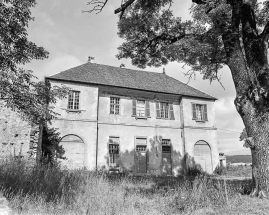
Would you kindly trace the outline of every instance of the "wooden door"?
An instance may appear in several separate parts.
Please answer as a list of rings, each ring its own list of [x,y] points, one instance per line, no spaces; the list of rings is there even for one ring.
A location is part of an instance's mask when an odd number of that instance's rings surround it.
[[[146,145],[136,145],[135,161],[136,171],[137,174],[142,174],[147,173],[147,152]]]
[[[165,175],[172,175],[172,167],[171,150],[171,146],[167,146],[163,145],[162,148],[162,164],[163,168],[162,169],[162,173]]]

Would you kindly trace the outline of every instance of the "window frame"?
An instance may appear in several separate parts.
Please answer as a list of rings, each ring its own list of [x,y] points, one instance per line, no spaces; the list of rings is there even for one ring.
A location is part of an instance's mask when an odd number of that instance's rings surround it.
[[[170,119],[169,108],[169,103],[167,102],[160,102],[160,118],[162,119],[169,120]],[[162,111],[162,107],[166,107],[167,109],[168,110],[164,109]],[[167,117],[165,117],[165,113],[167,110]],[[164,103],[166,106],[163,106]],[[162,117],[163,114],[164,117]]]
[[[147,118],[146,113],[146,100],[138,99],[136,101],[136,117],[139,118]],[[138,115],[138,109],[139,105],[138,107],[138,101],[142,102],[143,100],[144,104],[144,116]]]
[[[119,168],[119,164],[118,161],[120,157],[120,137],[116,136],[109,136],[108,147],[108,166],[110,169],[113,168]],[[110,153],[110,146],[117,146],[117,152],[115,153]],[[117,143],[111,142],[112,137],[113,138],[118,138],[118,142]],[[110,161],[112,160],[113,162]]]
[[[81,92],[77,90],[70,90],[68,95],[67,108],[68,111],[80,111],[80,105],[81,107],[80,100],[81,102],[80,96],[81,98]],[[77,107],[79,108],[75,109],[74,106],[75,108],[75,99],[76,101],[75,95],[76,97],[75,93],[78,93],[78,103]],[[72,105],[71,109],[69,105],[70,103],[70,93],[74,94],[71,96],[73,96],[72,99]]]
[[[116,96],[110,96],[109,110],[109,114],[114,115],[120,115],[120,108],[121,98]],[[111,112],[112,108],[111,110],[111,106],[113,105],[113,109],[114,113]],[[112,99],[116,99],[114,100],[115,102],[113,103],[111,103]],[[118,107],[118,113],[116,113],[116,107]],[[117,105],[116,100],[117,99],[118,99],[118,103]]]
[[[194,103],[193,101],[192,106],[192,112],[193,114],[192,119],[196,121],[197,122],[204,122],[208,121],[208,117],[207,104],[198,103]],[[198,105],[201,106],[201,119],[198,119],[197,114],[197,107]],[[194,115],[194,109],[195,111],[195,118]]]
[[[147,153],[148,148],[147,144],[148,142],[148,138],[145,136],[135,136],[135,152],[138,152],[142,153],[140,152]],[[145,150],[143,151],[137,151],[137,147],[141,146],[139,147],[145,147]],[[144,145],[143,143],[138,143],[137,140],[139,139],[144,139],[145,141]]]
[[[132,99],[132,117],[135,117],[137,119],[144,119],[151,118],[150,109],[150,101],[146,99]],[[137,111],[138,107],[137,105],[138,101],[144,101],[144,116],[138,116]]]

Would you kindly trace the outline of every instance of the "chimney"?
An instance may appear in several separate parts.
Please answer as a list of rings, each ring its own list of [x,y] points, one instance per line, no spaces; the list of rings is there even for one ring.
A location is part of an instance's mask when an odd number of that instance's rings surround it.
[[[93,63],[94,59],[94,57],[89,56],[88,58],[88,62],[91,63]]]
[[[163,68],[163,74],[167,74],[165,72],[165,68]]]

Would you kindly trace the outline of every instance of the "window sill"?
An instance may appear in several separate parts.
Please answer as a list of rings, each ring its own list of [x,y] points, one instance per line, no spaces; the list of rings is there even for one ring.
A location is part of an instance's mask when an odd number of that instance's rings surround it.
[[[67,109],[61,108],[61,109],[66,111],[67,113],[72,112],[77,113],[81,113],[83,111],[87,111],[85,110],[79,110],[71,109]]]
[[[200,122],[201,123],[205,123],[207,121],[205,120],[194,120],[199,123]]]
[[[135,119],[142,119],[147,120],[148,117],[142,116],[135,116]]]

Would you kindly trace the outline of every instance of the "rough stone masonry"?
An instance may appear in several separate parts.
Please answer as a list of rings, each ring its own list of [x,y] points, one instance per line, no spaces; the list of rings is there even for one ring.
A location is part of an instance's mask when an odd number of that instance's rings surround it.
[[[16,158],[23,157],[28,157],[27,151],[28,152],[29,151],[30,137],[31,127],[29,123],[29,122],[23,120],[18,112],[14,111],[10,108],[6,108],[3,103],[0,102],[0,159],[2,160],[11,156]]]

